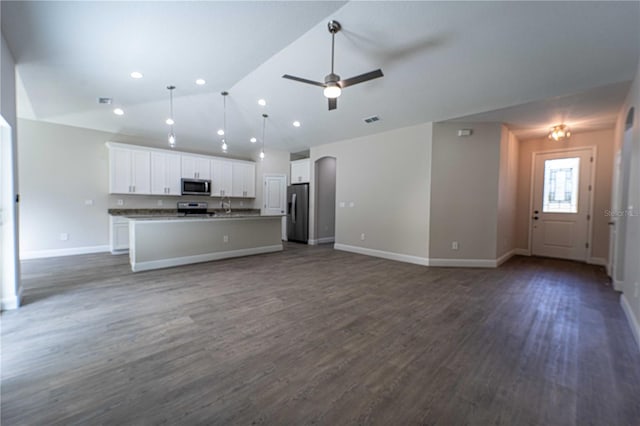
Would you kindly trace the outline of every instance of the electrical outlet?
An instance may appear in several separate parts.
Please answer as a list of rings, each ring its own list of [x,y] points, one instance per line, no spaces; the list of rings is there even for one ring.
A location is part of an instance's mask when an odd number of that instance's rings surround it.
[[[228,243],[229,239],[228,235],[224,235],[223,237],[223,241],[224,243]]]
[[[351,201],[350,203],[349,201],[349,207],[352,208],[355,206],[355,202]]]
[[[117,205],[119,206],[123,206],[124,205],[124,201],[122,199],[118,199],[117,201]]]
[[[458,241],[453,241],[451,244],[451,249],[454,250],[459,250],[459,245]]]
[[[84,201],[84,204],[87,206],[92,206],[94,204],[94,200],[90,199],[88,199]]]
[[[163,200],[157,200],[157,206],[163,206]]]
[[[66,241],[70,238],[69,237],[68,233],[60,233],[59,236],[60,241]]]
[[[365,233],[361,233],[361,234],[360,238],[362,242],[363,241],[367,238],[366,237]]]
[[[240,207],[243,207],[244,206],[244,202],[242,201],[240,201],[239,204]]]
[[[339,202],[339,206],[340,208],[344,208],[345,207],[345,203],[346,202],[343,201]]]

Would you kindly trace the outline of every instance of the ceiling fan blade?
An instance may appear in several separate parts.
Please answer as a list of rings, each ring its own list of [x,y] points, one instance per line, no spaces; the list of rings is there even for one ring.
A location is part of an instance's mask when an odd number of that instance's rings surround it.
[[[328,98],[328,108],[329,110],[333,110],[337,109],[337,98]]]
[[[323,83],[310,80],[285,74],[281,77],[288,79],[304,83],[318,86],[323,87],[325,87],[325,84]]]
[[[369,72],[337,82],[342,89],[343,88],[364,82],[377,78],[384,76],[381,69],[377,69],[377,70]]]

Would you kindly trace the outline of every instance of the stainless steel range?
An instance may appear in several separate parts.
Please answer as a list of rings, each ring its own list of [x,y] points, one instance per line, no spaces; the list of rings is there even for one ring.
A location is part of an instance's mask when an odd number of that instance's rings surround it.
[[[177,202],[177,212],[179,216],[198,216],[202,217],[213,216],[216,214],[214,212],[208,213],[208,202]]]

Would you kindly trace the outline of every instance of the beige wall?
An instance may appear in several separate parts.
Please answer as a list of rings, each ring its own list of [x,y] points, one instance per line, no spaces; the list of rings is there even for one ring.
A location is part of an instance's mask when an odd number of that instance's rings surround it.
[[[500,160],[498,194],[498,203],[496,253],[497,258],[507,254],[516,248],[517,193],[519,150],[519,142],[515,135],[511,132],[503,125],[501,128],[500,151]]]
[[[336,157],[336,232],[335,237],[336,243],[359,248],[416,257],[422,259],[428,259],[430,179],[432,123],[425,123],[420,125],[408,127],[364,137],[313,147],[309,150],[312,164],[318,159],[327,156]],[[315,240],[315,170],[312,166],[310,206],[310,238]],[[365,241],[361,240],[361,233],[365,233]]]
[[[500,145],[502,129],[500,123],[473,123],[446,122],[433,124],[433,162],[431,179],[433,183],[431,190],[430,256],[434,259],[467,259],[496,260],[497,219],[498,211],[498,188],[500,165]],[[457,131],[463,128],[473,128],[473,134],[468,137],[457,137]],[[459,250],[452,250],[452,241],[459,242]]]
[[[545,137],[536,139],[520,141],[519,160],[516,244],[518,248],[529,249],[530,194],[532,157],[534,152],[562,149],[563,147],[570,148],[595,146],[597,150],[596,161],[593,216],[592,225],[592,240],[591,257],[603,261],[608,260],[609,240],[609,220],[604,211],[610,209],[614,129],[607,129],[598,131],[579,133],[573,133],[569,141],[560,144]]]
[[[48,251],[107,246],[109,237],[107,208],[159,208],[158,201],[164,202],[162,208],[174,208],[178,200],[193,200],[193,197],[108,195],[108,152],[104,142],[111,141],[150,146],[149,142],[126,136],[56,124],[21,119],[18,123],[20,135],[19,151],[22,200],[21,207],[21,252],[27,256]],[[262,173],[288,173],[288,152],[268,151],[264,161],[258,160],[256,166],[256,199],[232,200],[233,208],[260,208],[262,192]],[[218,198],[206,198],[211,207],[217,207]],[[68,233],[68,241],[60,241],[60,233]],[[120,198],[124,203],[123,207],[116,204]],[[93,205],[87,205],[86,200],[92,200]]]

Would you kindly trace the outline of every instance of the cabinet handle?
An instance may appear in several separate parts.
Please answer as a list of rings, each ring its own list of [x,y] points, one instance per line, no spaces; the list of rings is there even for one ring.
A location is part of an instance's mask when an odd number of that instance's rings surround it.
[[[134,184],[132,187],[133,189],[134,194],[135,192],[135,188],[136,188]]]

